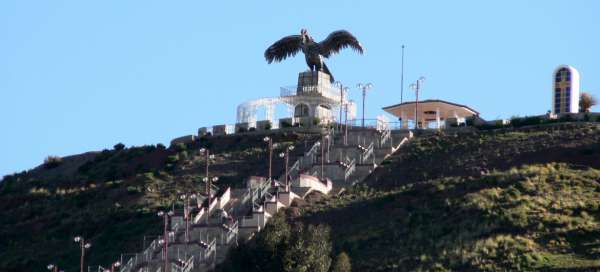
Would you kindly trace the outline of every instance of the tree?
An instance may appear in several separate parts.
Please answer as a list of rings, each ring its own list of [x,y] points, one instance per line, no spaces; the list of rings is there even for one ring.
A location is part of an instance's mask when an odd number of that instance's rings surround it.
[[[330,231],[329,227],[322,225],[310,225],[306,228],[300,225],[294,229],[289,244],[283,259],[283,271],[312,272],[328,272],[332,261],[330,257],[332,247],[330,239]]]
[[[126,146],[122,143],[118,143],[113,146],[115,150],[120,151],[118,150],[123,150],[125,147]]]
[[[580,95],[580,99],[579,104],[581,112],[589,112],[592,107],[598,104],[596,98],[589,93],[588,92],[584,92]]]
[[[332,271],[335,272],[350,272],[351,270],[351,264],[349,256],[344,252],[341,252],[341,253],[337,255]]]

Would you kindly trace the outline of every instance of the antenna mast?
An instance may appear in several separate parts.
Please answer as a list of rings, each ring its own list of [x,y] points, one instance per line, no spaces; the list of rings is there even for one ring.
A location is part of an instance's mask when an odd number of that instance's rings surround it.
[[[400,103],[403,103],[403,89],[404,83],[403,85],[404,71],[404,51],[405,45],[402,45],[402,53],[401,70],[401,99]]]

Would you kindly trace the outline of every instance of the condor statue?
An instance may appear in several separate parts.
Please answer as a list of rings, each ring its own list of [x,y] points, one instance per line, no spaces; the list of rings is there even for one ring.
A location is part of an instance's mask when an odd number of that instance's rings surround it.
[[[276,62],[280,62],[288,57],[295,56],[301,49],[304,54],[307,64],[312,71],[317,70],[329,74],[332,82],[334,81],[333,76],[324,62],[322,58],[327,58],[345,48],[350,47],[361,54],[363,53],[363,48],[356,38],[349,32],[345,30],[334,31],[324,40],[319,43],[315,42],[306,29],[302,29],[299,35],[292,35],[284,37],[269,47],[265,52],[265,57],[268,63]]]

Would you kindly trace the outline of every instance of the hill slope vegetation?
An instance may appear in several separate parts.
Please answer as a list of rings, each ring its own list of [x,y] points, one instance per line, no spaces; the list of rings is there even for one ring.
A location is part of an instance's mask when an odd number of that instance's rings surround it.
[[[594,271],[600,270],[600,126],[591,124],[556,124],[550,125],[491,131],[466,130],[455,133],[437,133],[416,138],[383,163],[368,179],[366,184],[357,186],[340,197],[314,197],[313,202],[286,210],[286,225],[317,225],[327,228],[332,247],[329,258],[343,254],[349,256],[353,271]],[[248,268],[257,266],[263,257],[239,252],[245,246],[261,253],[261,241],[274,239],[277,228],[267,228],[251,243],[233,251],[231,260],[253,265],[245,266],[252,271],[264,270]],[[281,266],[269,271],[294,271]],[[236,271],[233,266],[225,265],[223,271]]]

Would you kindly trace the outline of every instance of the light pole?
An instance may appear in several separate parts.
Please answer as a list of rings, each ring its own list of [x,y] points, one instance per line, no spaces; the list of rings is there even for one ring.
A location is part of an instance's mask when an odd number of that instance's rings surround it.
[[[345,93],[348,89],[348,87],[344,87],[342,83],[343,82],[337,81],[333,84],[337,87],[339,87],[340,91],[340,99],[339,124],[339,130],[343,129],[342,128],[342,113],[343,109],[342,108],[344,104],[344,91]]]
[[[325,158],[324,154],[325,146],[325,135],[322,135],[322,139],[320,143],[321,151],[321,174],[320,177],[322,182],[324,179],[324,162]]]
[[[373,88],[373,84],[369,83],[364,84],[361,83],[357,84],[357,86],[361,91],[362,89],[362,122],[361,124],[364,129],[365,111],[365,102],[366,92],[371,89]]]
[[[205,158],[206,162],[205,167],[205,176],[203,180],[206,184],[205,190],[207,194],[208,204],[208,206],[210,206],[211,200],[211,180],[209,177],[209,164],[211,159],[214,159],[214,155],[210,153],[209,149],[205,148],[202,148],[198,151],[202,154],[205,154]],[[215,180],[214,181],[218,181],[218,178]]]
[[[320,176],[322,180],[324,168],[323,157],[324,150],[323,149],[323,135],[321,141],[318,141],[314,144],[321,148],[321,171]]]
[[[54,264],[49,264],[48,266],[47,264],[47,269],[52,272],[58,272],[59,270],[58,266]]]
[[[419,93],[421,89],[423,86],[425,79],[425,77],[421,76],[417,81],[409,86],[410,88],[416,92],[415,111],[415,129],[419,128],[418,115],[418,105]]]
[[[110,272],[115,272],[118,267],[120,267],[121,263],[118,261],[114,262],[112,265],[111,263],[111,267]]]
[[[197,198],[196,194],[189,194],[189,195],[186,193],[180,197],[185,203],[184,214],[184,218],[186,222],[186,228],[185,235],[186,247],[188,242],[189,244],[189,224],[191,212],[190,209],[190,201],[191,199],[195,199]]]
[[[159,243],[162,241],[163,249],[164,262],[164,266],[163,271],[168,272],[168,242],[169,238],[168,225],[168,221],[169,217],[174,215],[173,211],[163,212],[165,211],[160,211],[156,214],[160,217],[163,217],[164,221],[164,227],[163,238]]]
[[[345,147],[347,145],[348,129],[348,103],[346,103],[344,104],[345,112],[345,126],[344,139],[344,143]]]
[[[288,175],[289,176],[288,170],[289,158],[289,151],[292,151],[294,148],[294,146],[290,145],[285,149],[285,153],[283,152],[279,154],[280,157],[285,159],[285,191],[288,192],[289,192],[290,188],[289,181]]]
[[[203,180],[206,184],[206,188],[208,197],[207,200],[208,200],[206,210],[207,211],[206,218],[206,224],[210,223],[209,222],[209,217],[211,201],[211,192],[212,184],[213,182],[217,182],[219,179],[219,178],[215,176],[211,178],[212,177],[208,177],[208,173],[207,171],[207,176],[203,178]]]
[[[262,140],[268,145],[269,157],[269,164],[268,179],[271,183],[273,187],[274,186],[274,182],[272,180],[272,153],[273,145],[272,138],[271,138],[267,136]]]
[[[91,243],[86,243],[85,239],[81,236],[77,235],[79,236],[74,237],[74,241],[75,243],[79,243],[81,253],[80,254],[80,272],[84,272],[84,267],[85,251],[91,247]]]

